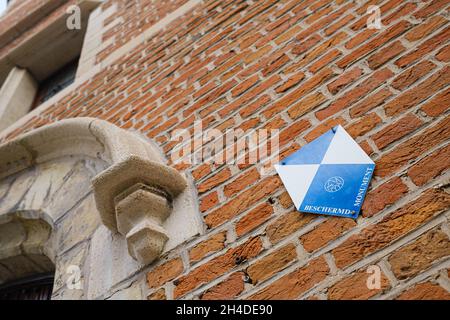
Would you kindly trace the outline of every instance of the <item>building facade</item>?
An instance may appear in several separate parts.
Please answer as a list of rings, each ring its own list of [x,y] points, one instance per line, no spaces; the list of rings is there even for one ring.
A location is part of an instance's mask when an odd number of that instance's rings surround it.
[[[0,297],[15,297],[19,286],[29,285],[31,297],[66,299],[450,299],[450,98],[450,52],[449,1],[341,0],[11,0],[0,18]],[[358,219],[298,213],[272,165],[339,124],[345,128],[377,165]],[[256,141],[258,152],[253,158],[251,141]],[[269,150],[268,157],[262,157],[261,145]]]

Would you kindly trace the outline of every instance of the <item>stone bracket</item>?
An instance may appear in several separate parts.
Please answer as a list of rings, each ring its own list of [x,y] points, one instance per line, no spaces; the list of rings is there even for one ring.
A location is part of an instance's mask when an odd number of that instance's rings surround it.
[[[131,256],[143,264],[148,264],[155,260],[163,250],[165,244],[169,238],[162,224],[170,214],[172,210],[172,199],[180,194],[186,187],[186,181],[177,171],[163,164],[149,161],[137,156],[131,156],[109,168],[93,178],[94,193],[102,221],[108,228],[121,234],[127,239],[128,249]]]

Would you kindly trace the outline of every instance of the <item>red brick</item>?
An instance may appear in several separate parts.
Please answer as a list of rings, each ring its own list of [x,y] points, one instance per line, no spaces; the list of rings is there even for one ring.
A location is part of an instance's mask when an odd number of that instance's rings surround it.
[[[274,193],[281,185],[281,180],[276,176],[272,176],[260,181],[260,182],[223,205],[205,217],[205,221],[209,228],[212,228],[222,224],[228,220],[249,208],[254,204]]]
[[[357,79],[363,74],[363,70],[358,67],[356,67],[346,72],[340,76],[335,80],[329,84],[328,85],[327,87],[329,91],[333,94],[335,94],[353,82]]]
[[[258,237],[254,237],[241,244],[236,247],[228,249],[226,253],[211,260],[190,271],[190,273],[184,275],[175,281],[174,298],[177,298],[202,285],[208,283],[213,280],[232,270],[232,269],[246,261],[258,256],[262,250],[262,242]]]
[[[309,50],[322,40],[322,39],[318,34],[314,34],[299,44],[293,47],[292,52],[293,54],[298,55],[302,54]]]
[[[244,283],[243,279],[245,275],[243,272],[237,272],[232,274],[232,275],[222,282],[214,286],[201,295],[200,300],[230,300],[236,297],[245,290]]]
[[[436,55],[436,59],[443,62],[450,62],[450,45],[447,45],[447,46],[441,49]]]
[[[167,300],[166,293],[165,295],[165,290],[166,289],[162,288],[151,294],[146,298],[149,300]]]
[[[320,92],[316,92],[318,93],[313,93],[309,95],[293,105],[288,111],[288,114],[291,119],[295,120],[314,109],[326,101],[326,97]]]
[[[147,281],[150,288],[154,288],[159,287],[167,282],[172,280],[183,272],[183,264],[181,258],[176,258],[156,267],[151,271],[147,275]]]
[[[270,117],[279,112],[285,109],[294,103],[303,96],[331,78],[336,74],[329,68],[325,68],[307,80],[301,85],[297,88],[273,104],[270,108],[263,112],[263,113],[266,118]]]
[[[415,13],[413,17],[420,18],[424,18],[429,16],[440,10],[449,4],[447,0],[433,0],[428,2],[430,3]]]
[[[226,232],[220,232],[201,242],[194,246],[189,252],[189,256],[191,263],[196,262],[213,253],[222,250],[225,246],[226,236]]]
[[[408,69],[403,72],[392,81],[391,86],[398,90],[402,90],[410,86],[426,75],[434,69],[436,65],[429,61],[424,61]]]
[[[405,37],[408,41],[413,42],[421,39],[426,37],[445,24],[447,21],[444,17],[440,16],[435,16],[424,22],[419,24],[408,32],[405,36]]]
[[[412,88],[386,104],[384,108],[388,116],[393,116],[405,111],[419,104],[423,101],[428,98],[434,93],[446,87],[450,81],[450,67],[447,66],[437,72],[425,80],[415,87]]]
[[[437,48],[445,42],[450,36],[450,28],[449,26],[433,37],[419,45],[416,50],[401,57],[395,63],[398,67],[403,68],[408,66],[415,62],[427,54],[431,52]]]
[[[328,289],[328,298],[331,300],[367,300],[372,297],[384,291],[390,287],[389,282],[385,275],[381,271],[380,289],[369,289],[367,285],[368,278],[372,275],[365,270],[363,270],[356,273],[341,280]]]
[[[235,86],[231,91],[232,97],[235,97],[240,95],[256,84],[259,80],[259,76],[257,75],[255,75],[247,79],[241,83]]]
[[[447,117],[437,124],[420,134],[415,136],[399,145],[389,153],[381,157],[377,162],[377,166],[375,171],[375,175],[382,177],[392,174],[410,161],[417,158],[419,156],[435,146],[445,141],[450,134],[450,117]]]
[[[406,194],[408,193],[408,188],[402,181],[399,177],[395,177],[390,180],[384,183],[375,189],[368,192],[362,207],[362,215],[365,217],[370,217],[376,214],[388,206],[393,204],[400,199]]]
[[[438,189],[429,189],[416,199],[382,219],[381,221],[362,230],[359,234],[353,235],[332,251],[335,258],[335,263],[338,268],[342,268],[348,266],[373,253],[389,245],[401,237],[409,233],[430,220],[435,216],[447,210],[450,204],[450,194]]]
[[[350,116],[353,118],[359,117],[363,115],[367,112],[381,105],[394,94],[387,88],[382,88],[361,101],[350,109]]]
[[[301,236],[300,240],[305,250],[309,252],[312,252],[324,246],[333,240],[338,238],[340,236],[346,231],[356,226],[356,222],[353,219],[337,217],[331,217],[324,222],[319,225],[311,231]]]
[[[377,146],[380,150],[409,134],[421,127],[424,122],[412,114],[408,114],[399,120],[387,126],[375,134],[371,137]]]
[[[218,185],[219,185],[231,178],[231,172],[229,168],[225,168],[206,180],[200,184],[198,185],[197,189],[200,194],[212,189]]]
[[[277,87],[275,91],[278,93],[282,93],[288,90],[299,83],[304,79],[305,75],[303,72],[299,72],[290,77],[288,80],[278,87]]]
[[[439,230],[434,229],[419,237],[419,238],[413,242],[395,251],[388,259],[392,271],[397,279],[403,280],[413,277],[432,266],[437,261],[450,255],[450,240],[446,234]]]
[[[337,65],[341,68],[345,68],[352,64],[356,63],[358,61],[366,55],[371,52],[395,38],[406,31],[411,27],[410,23],[406,21],[401,21],[393,26],[389,28],[381,34],[352,52],[337,62]]]
[[[273,207],[266,203],[264,203],[252,210],[237,222],[235,227],[237,236],[239,237],[253,230],[258,227],[270,218],[273,213]]]
[[[259,173],[257,169],[258,168],[252,168],[251,170],[247,171],[238,177],[238,178],[231,182],[224,186],[224,194],[229,198],[256,182],[260,177]]]
[[[271,243],[276,243],[298,230],[310,222],[316,217],[312,214],[305,213],[301,213],[296,210],[285,214],[269,225],[266,229],[266,233]]]
[[[429,101],[424,104],[421,108],[421,110],[431,117],[435,117],[439,116],[445,112],[446,111],[447,111],[450,106],[450,88],[439,93]]]
[[[374,70],[377,69],[401,53],[405,51],[405,47],[402,45],[400,41],[396,41],[385,48],[384,48],[380,50],[368,58],[368,63],[370,68]]]
[[[213,192],[201,198],[200,203],[200,210],[201,212],[205,212],[214,207],[219,203],[218,196],[217,192]]]
[[[250,278],[253,285],[263,281],[271,277],[284,269],[291,263],[297,259],[296,249],[293,244],[289,244],[273,252],[259,260],[254,263],[247,268],[246,272]]]
[[[399,295],[396,299],[399,300],[450,300],[450,293],[446,290],[437,284],[428,282],[418,284]]]
[[[279,146],[283,146],[289,142],[291,142],[294,138],[299,136],[299,134],[307,129],[311,126],[308,120],[300,120],[295,122],[288,127],[279,133]]]
[[[450,168],[450,145],[446,146],[434,152],[430,155],[426,157],[410,168],[408,174],[413,182],[417,185],[421,186],[438,176]]]
[[[344,126],[347,122],[342,118],[333,118],[321,123],[321,124],[317,126],[304,137],[305,141],[310,142],[314,140],[326,132],[330,130],[334,127],[338,125],[340,125]]]
[[[259,300],[266,300],[273,299],[280,300],[297,299],[300,295],[313,287],[320,282],[325,279],[329,272],[329,268],[323,257],[321,257],[312,261],[307,265],[296,270],[280,278],[270,285],[264,288],[255,294],[249,297],[250,299]]]
[[[354,88],[348,91],[341,97],[327,107],[317,112],[316,111],[316,116],[319,120],[323,120],[328,117],[348,107],[357,101],[361,98],[369,93],[382,84],[388,79],[393,76],[393,72],[386,68],[375,72],[368,78]]]
[[[375,113],[371,113],[362,118],[361,120],[352,124],[346,128],[348,133],[354,138],[365,135],[368,132],[375,128],[376,126],[382,122],[381,118]]]

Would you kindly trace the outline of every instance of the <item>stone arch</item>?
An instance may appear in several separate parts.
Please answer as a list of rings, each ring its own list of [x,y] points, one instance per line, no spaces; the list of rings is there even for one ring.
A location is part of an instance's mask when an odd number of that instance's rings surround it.
[[[141,137],[101,120],[90,118],[77,118],[64,120],[32,131],[0,146],[0,225],[8,226],[8,219],[25,223],[47,224],[51,231],[43,250],[56,267],[55,298],[96,298],[107,297],[117,284],[121,283],[164,253],[201,232],[201,224],[193,191],[194,187],[182,174],[166,165],[160,152]],[[78,265],[88,287],[68,296],[64,287],[67,279],[66,268],[72,265]],[[21,217],[19,212],[38,215],[31,219]],[[110,267],[105,276],[105,265]]]
[[[20,211],[1,216],[0,221],[0,285],[4,283],[29,276],[35,274],[46,273],[55,271],[54,260],[54,253],[49,243],[51,234],[52,227],[48,221],[52,221],[44,213],[32,211]]]

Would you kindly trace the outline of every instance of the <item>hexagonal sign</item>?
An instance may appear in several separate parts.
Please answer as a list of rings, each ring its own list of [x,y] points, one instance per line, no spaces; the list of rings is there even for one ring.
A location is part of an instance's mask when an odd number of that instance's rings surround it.
[[[354,218],[358,216],[375,167],[375,163],[370,158],[344,129],[342,126],[337,126],[281,161],[275,168],[288,192],[297,210],[304,212]]]

